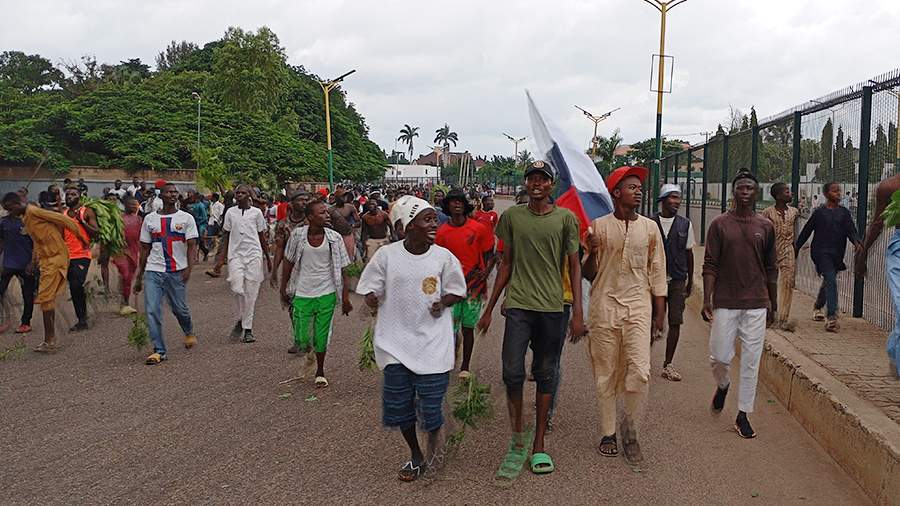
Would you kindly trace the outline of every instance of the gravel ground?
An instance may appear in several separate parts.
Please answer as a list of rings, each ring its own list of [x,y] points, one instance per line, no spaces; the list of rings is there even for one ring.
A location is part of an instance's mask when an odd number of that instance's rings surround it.
[[[468,433],[457,454],[437,477],[412,484],[398,482],[395,472],[408,456],[401,436],[380,426],[380,373],[357,371],[358,342],[369,320],[360,297],[353,298],[357,310],[348,317],[338,316],[326,368],[331,386],[317,391],[309,381],[278,384],[298,374],[302,360],[285,352],[289,344],[289,323],[271,287],[263,286],[257,307],[254,344],[240,344],[227,339],[235,318],[227,283],[203,276],[201,265],[190,282],[189,301],[200,343],[190,351],[183,350],[174,317],[165,315],[169,361],[155,368],[142,365],[146,353],[128,348],[125,339],[131,323],[99,307],[89,332],[61,335],[62,350],[53,356],[14,353],[0,363],[0,456],[0,504],[249,503],[417,503],[486,504],[540,502],[591,504],[618,502],[692,504],[743,504],[755,498],[769,504],[867,504],[868,498],[761,385],[752,421],[760,437],[742,441],[731,429],[736,400],[732,397],[720,419],[709,415],[708,403],[714,387],[707,365],[707,327],[689,309],[676,362],[685,380],[674,384],[659,378],[663,346],[653,347],[653,376],[640,434],[647,465],[641,473],[632,472],[620,458],[604,458],[597,453],[596,406],[585,344],[566,345],[559,411],[546,445],[558,468],[554,474],[538,477],[526,470],[511,489],[495,487],[492,475],[505,451],[508,432],[499,362],[503,317],[496,316],[490,334],[478,339],[472,367],[481,380],[493,386],[494,418]],[[24,339],[28,347],[38,344],[42,331],[36,318],[36,329]],[[0,335],[0,350],[11,348],[18,336]]]

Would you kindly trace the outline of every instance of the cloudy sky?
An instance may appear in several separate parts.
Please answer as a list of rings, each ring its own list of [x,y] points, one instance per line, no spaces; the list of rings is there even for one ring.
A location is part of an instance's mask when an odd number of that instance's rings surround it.
[[[103,63],[138,57],[149,63],[170,40],[189,40],[201,44],[221,37],[228,25],[252,30],[266,24],[278,34],[291,64],[301,64],[321,77],[336,76],[354,67],[357,71],[345,84],[350,99],[367,119],[373,139],[389,153],[403,123],[422,127],[417,152],[425,151],[434,131],[446,122],[459,134],[461,147],[477,154],[512,153],[512,144],[500,134],[530,135],[524,92],[528,88],[543,111],[578,143],[589,144],[593,125],[572,106],[578,105],[598,114],[621,107],[599,130],[604,135],[619,127],[627,143],[654,136],[655,95],[649,91],[651,55],[659,50],[659,13],[641,0],[458,0],[454,2],[391,0],[119,1],[0,0],[5,27],[0,33],[0,49],[41,54],[55,62],[93,53]],[[664,132],[696,143],[702,137],[684,135],[713,129],[727,117],[729,105],[745,110],[754,104],[761,118],[807,100],[892,69],[898,64],[900,13],[895,0],[690,0],[670,11],[666,53],[675,56],[674,93],[665,97]]]

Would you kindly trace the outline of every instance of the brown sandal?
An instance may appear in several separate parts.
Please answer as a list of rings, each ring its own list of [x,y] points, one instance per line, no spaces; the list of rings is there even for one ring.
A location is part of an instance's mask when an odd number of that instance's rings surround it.
[[[616,457],[618,454],[618,449],[616,435],[614,434],[610,436],[605,436],[601,438],[600,442],[599,449],[600,454],[606,457]]]

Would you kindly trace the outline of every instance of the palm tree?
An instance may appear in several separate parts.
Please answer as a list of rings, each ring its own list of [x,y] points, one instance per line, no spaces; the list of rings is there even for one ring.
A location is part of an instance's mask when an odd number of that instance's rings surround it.
[[[412,163],[414,149],[413,146],[413,142],[414,138],[419,136],[418,131],[420,127],[413,127],[405,123],[404,127],[400,131],[400,136],[396,139],[408,145],[409,162]]]
[[[532,154],[526,149],[522,149],[519,153],[519,158],[516,163],[521,166],[527,166],[534,162]]]
[[[444,161],[442,164],[446,163],[446,159],[449,153],[450,146],[451,142],[455,147],[458,142],[458,133],[450,131],[449,125],[445,123],[444,126],[436,130],[436,136],[433,141],[443,146],[444,156],[443,155]]]

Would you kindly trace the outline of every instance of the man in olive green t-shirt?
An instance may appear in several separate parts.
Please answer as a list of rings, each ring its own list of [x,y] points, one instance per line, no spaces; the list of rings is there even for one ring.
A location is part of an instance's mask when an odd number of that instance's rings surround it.
[[[536,161],[525,171],[525,184],[529,200],[527,205],[510,208],[501,216],[495,233],[504,243],[502,262],[491,297],[478,324],[478,329],[485,333],[490,326],[493,310],[505,289],[506,321],[502,352],[503,379],[506,387],[513,437],[513,442],[496,475],[499,480],[514,480],[526,461],[531,435],[523,433],[522,410],[526,352],[530,345],[533,351],[532,374],[537,384],[536,401],[536,427],[532,449],[531,470],[539,475],[554,471],[553,461],[544,451],[544,437],[551,397],[556,381],[556,368],[566,331],[567,322],[563,310],[563,265],[566,261],[573,280],[581,280],[581,265],[578,257],[579,229],[576,217],[567,209],[556,207],[549,201],[555,172],[548,162]],[[571,329],[572,340],[576,340],[586,333],[582,313],[581,283],[572,283],[574,303],[572,308]]]

